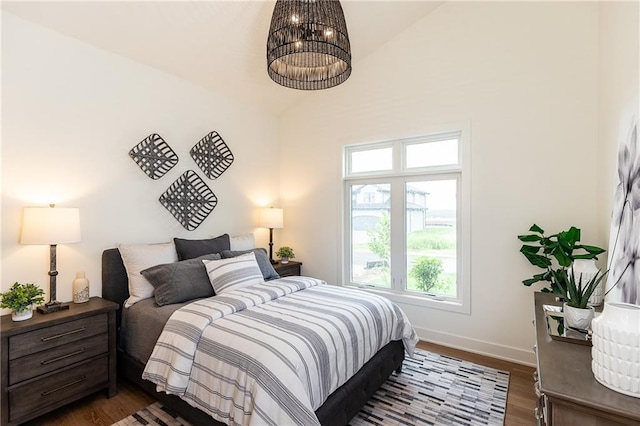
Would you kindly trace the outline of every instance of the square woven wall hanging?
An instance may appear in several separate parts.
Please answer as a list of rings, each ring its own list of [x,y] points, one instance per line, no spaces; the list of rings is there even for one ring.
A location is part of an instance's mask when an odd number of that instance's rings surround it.
[[[179,159],[177,155],[159,134],[153,133],[131,149],[128,155],[136,162],[143,172],[156,181],[163,176],[177,164]]]
[[[208,178],[215,179],[221,175],[230,167],[234,160],[232,152],[218,133],[214,131],[208,134],[190,149],[190,154],[196,163]]]
[[[161,195],[159,200],[164,207],[189,231],[195,230],[207,217],[217,205],[217,197],[200,177],[193,170],[189,170],[184,173]]]

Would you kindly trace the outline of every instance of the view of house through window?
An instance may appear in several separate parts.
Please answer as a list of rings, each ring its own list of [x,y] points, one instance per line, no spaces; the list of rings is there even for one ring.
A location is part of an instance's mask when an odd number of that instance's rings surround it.
[[[352,282],[361,283],[390,287],[391,282],[390,273],[390,223],[389,219],[390,211],[390,184],[357,184],[351,186],[351,260]]]
[[[376,155],[367,155],[368,150],[377,155],[381,149],[378,145],[346,147],[345,195],[349,197],[345,219],[347,224],[346,245],[349,256],[347,276],[351,285],[382,287],[397,292],[434,295],[445,298],[458,299],[460,287],[458,272],[461,268],[459,222],[461,175],[462,171],[459,159],[459,133],[441,135],[394,142],[392,148],[386,143],[385,150],[388,155],[380,157],[381,163],[375,163]],[[393,161],[394,156],[401,156],[403,161]],[[403,164],[401,168],[393,168],[391,164]],[[361,162],[365,157],[369,160],[365,165]]]

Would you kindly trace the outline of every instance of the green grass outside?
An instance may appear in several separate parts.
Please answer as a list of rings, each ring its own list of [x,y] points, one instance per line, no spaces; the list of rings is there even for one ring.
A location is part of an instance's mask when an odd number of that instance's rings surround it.
[[[455,253],[456,245],[456,233],[455,228],[443,226],[432,226],[418,231],[414,231],[408,234],[407,239],[407,249],[409,254],[423,256],[425,255],[434,257]],[[455,296],[456,290],[456,273],[442,273],[439,277],[437,285],[430,290],[430,293]],[[375,268],[368,271],[365,277],[361,277],[367,283],[389,287],[389,272],[388,268]],[[410,274],[407,278],[407,289],[418,291],[417,282]],[[354,250],[369,250],[367,242],[354,245]]]

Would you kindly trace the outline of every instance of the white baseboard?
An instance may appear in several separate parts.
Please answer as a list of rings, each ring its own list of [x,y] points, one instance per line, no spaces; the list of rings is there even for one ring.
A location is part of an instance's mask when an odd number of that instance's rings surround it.
[[[523,349],[510,347],[493,343],[450,334],[424,328],[414,327],[420,339],[433,343],[478,354],[500,359],[516,363],[535,367],[536,363],[536,358],[533,349],[528,351]]]

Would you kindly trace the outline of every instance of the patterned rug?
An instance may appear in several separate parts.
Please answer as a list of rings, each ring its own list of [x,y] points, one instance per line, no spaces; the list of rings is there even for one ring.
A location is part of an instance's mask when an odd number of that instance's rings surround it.
[[[509,379],[509,373],[453,358],[417,349],[415,358],[405,360],[402,373],[398,375],[394,373],[371,398],[366,405],[351,422],[350,426],[389,425],[503,425],[504,419]],[[192,426],[187,422],[157,402],[112,426],[137,426],[141,425],[160,426]]]

